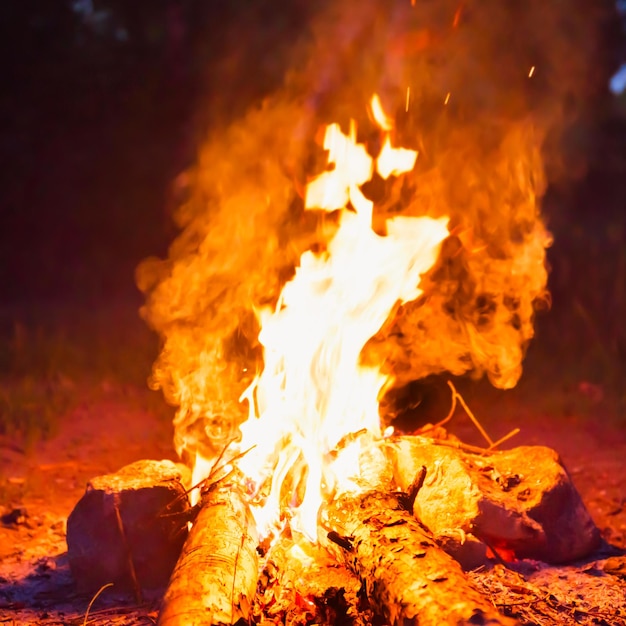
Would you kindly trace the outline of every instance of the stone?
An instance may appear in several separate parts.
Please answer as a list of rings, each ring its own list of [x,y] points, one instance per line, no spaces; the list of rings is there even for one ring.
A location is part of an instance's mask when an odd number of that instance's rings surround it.
[[[479,454],[423,437],[398,437],[390,444],[394,452],[394,478],[401,489],[406,490],[422,465],[428,472],[414,502],[414,513],[436,537],[455,537],[460,533],[471,534],[491,547],[515,555],[517,559],[530,558],[554,564],[571,562],[589,555],[600,543],[600,534],[556,452],[550,448],[539,446],[523,446],[508,450]]]
[[[186,490],[190,480],[189,468],[168,460],[141,460],[122,468],[116,473],[99,476],[89,481],[85,492],[69,516],[67,523],[68,561],[79,592],[93,593],[109,582],[120,590],[157,589],[167,583],[187,535],[187,513],[190,507]]]

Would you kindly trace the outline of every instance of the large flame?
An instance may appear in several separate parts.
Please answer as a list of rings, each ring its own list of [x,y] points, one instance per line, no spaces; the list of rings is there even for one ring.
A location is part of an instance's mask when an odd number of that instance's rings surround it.
[[[521,9],[497,0],[428,2],[332,0],[291,53],[292,67],[280,88],[235,120],[213,126],[193,170],[186,174],[188,197],[175,216],[182,231],[165,260],[149,259],[138,270],[138,283],[148,297],[142,313],[164,342],[151,381],[177,409],[174,425],[176,450],[187,459],[214,459],[243,427],[246,445],[254,428],[261,431],[243,465],[256,456],[274,468],[273,486],[293,483],[296,505],[302,500],[304,469],[312,456],[308,444],[327,451],[345,429],[355,430],[339,409],[356,387],[341,382],[329,396],[320,384],[321,373],[349,362],[365,367],[357,375],[370,377],[369,404],[391,377],[400,385],[437,372],[484,374],[499,388],[515,386],[527,344],[533,336],[533,312],[546,295],[546,247],[551,243],[538,207],[545,188],[542,150],[553,141],[597,73],[593,60],[578,42],[593,37],[596,19],[554,3],[531,0]],[[343,297],[338,286],[354,281],[351,273],[358,266],[378,290],[397,289],[389,312],[353,323],[343,345],[316,355],[314,344],[332,333],[342,316],[326,307],[297,304],[296,294],[318,292],[328,304]],[[437,257],[426,250],[437,240],[426,237],[421,252],[436,264],[418,283],[422,294],[414,299],[418,273],[430,265],[420,255],[407,270],[404,242],[414,223],[422,234],[429,223],[449,215],[449,231]],[[279,372],[297,346],[317,368],[307,372],[316,389],[301,389]],[[291,424],[299,412],[311,416],[319,407],[290,409],[300,392],[313,404],[323,397],[328,420],[347,421],[330,435],[327,422]],[[323,140],[333,164],[305,189],[304,182],[319,164],[310,148],[318,125],[334,121]],[[386,284],[401,277],[377,273],[393,246],[399,248],[407,283]],[[358,420],[376,433],[378,421],[358,396]],[[352,260],[335,275],[346,246],[366,255],[364,260]],[[298,331],[292,317],[299,310],[315,318],[312,327]],[[347,318],[373,296],[350,294]],[[287,325],[294,334],[284,347],[275,337],[278,323]],[[580,31],[576,37],[553,37],[565,20]],[[364,103],[374,90],[380,94],[368,111],[378,125],[373,130]],[[277,467],[274,451],[282,446],[292,450]],[[270,430],[285,416],[283,442]],[[272,409],[268,397],[278,388],[285,397]],[[232,85],[223,92],[241,99],[241,90]],[[239,399],[246,389],[253,415]],[[344,133],[354,115],[359,125]],[[412,240],[411,254],[420,249]]]
[[[344,436],[362,429],[379,435],[378,395],[387,378],[375,367],[364,367],[359,364],[360,354],[367,341],[377,333],[397,303],[409,302],[420,295],[420,276],[435,263],[442,240],[447,236],[446,219],[396,217],[387,221],[387,234],[381,237],[372,230],[372,202],[365,197],[359,187],[373,175],[373,160],[363,145],[356,142],[354,123],[349,135],[344,135],[337,124],[327,126],[324,143],[332,169],[321,174],[308,185],[305,204],[307,209],[342,210],[338,228],[324,252],[304,252],[293,279],[285,285],[274,311],[260,311],[261,330],[259,340],[264,349],[264,369],[244,395],[250,405],[250,419],[240,427],[244,437],[239,445],[242,450],[249,450],[238,463],[241,470],[258,484],[271,481],[271,493],[258,518],[261,532],[279,521],[283,481],[296,463],[301,474],[306,476],[303,501],[298,507],[290,525],[314,539],[322,486],[329,487],[334,480],[328,474],[327,456]],[[396,162],[386,166],[398,175],[414,167],[416,153],[396,150]],[[383,154],[387,164],[394,154],[387,137]]]

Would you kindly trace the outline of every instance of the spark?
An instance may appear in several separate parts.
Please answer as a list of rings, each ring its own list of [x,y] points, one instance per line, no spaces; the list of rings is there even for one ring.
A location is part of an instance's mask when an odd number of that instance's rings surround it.
[[[410,87],[407,87],[406,94],[405,109],[408,113],[410,101]]]
[[[372,116],[383,131],[390,131],[393,127],[393,120],[386,115],[382,107],[382,104],[378,95],[375,93],[370,102]],[[356,137],[356,128],[352,136],[354,140]]]
[[[452,27],[454,28],[458,27],[458,25],[460,21],[463,5],[462,7],[462,3],[457,9],[454,16],[453,21]]]
[[[530,78],[534,75],[535,70],[535,66],[533,65],[530,69],[528,75],[529,79]]]
[[[446,96],[444,101],[444,105],[447,105],[450,99],[451,95],[451,94],[449,91]]]

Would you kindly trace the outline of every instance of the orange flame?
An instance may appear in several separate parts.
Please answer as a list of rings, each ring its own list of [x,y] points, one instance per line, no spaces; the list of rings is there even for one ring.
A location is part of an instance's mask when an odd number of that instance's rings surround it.
[[[394,3],[342,0],[321,11],[293,51],[294,63],[274,93],[248,107],[245,113],[214,124],[185,180],[175,218],[181,230],[165,259],[146,259],[137,270],[138,287],[147,295],[141,314],[163,340],[150,382],[176,408],[174,445],[185,461],[216,458],[239,432],[249,407],[237,400],[259,372],[271,349],[259,343],[259,322],[289,314],[275,309],[281,290],[297,265],[296,285],[302,273],[328,270],[322,260],[331,255],[329,243],[340,226],[368,230],[369,201],[362,191],[375,196],[375,229],[383,243],[392,238],[388,220],[400,216],[449,216],[451,234],[443,243],[436,266],[419,282],[424,296],[396,308],[358,356],[360,365],[375,365],[398,386],[438,373],[485,375],[498,388],[512,388],[520,378],[525,351],[534,334],[534,314],[547,299],[546,249],[551,240],[539,210],[546,183],[543,156],[560,165],[544,137],[563,131],[565,102],[585,102],[591,68],[589,56],[580,53],[579,37],[554,39],[564,8],[537,3],[523,20],[499,2],[474,3],[470,13],[464,1]],[[298,433],[274,444],[276,449],[293,444],[295,462],[267,458],[274,470],[275,500],[285,508],[293,492],[295,505],[302,503],[307,464],[294,441]],[[376,85],[389,112],[397,112],[376,139],[343,126],[347,104],[358,102]],[[309,141],[319,120],[342,122],[328,136],[328,151],[336,156],[323,177],[338,188],[330,193],[316,178],[309,187],[303,184],[313,164]],[[247,393],[255,405],[253,423],[258,422],[269,374],[265,369]],[[401,168],[386,167],[385,150],[401,148],[419,148]],[[352,174],[332,174],[344,160],[342,150],[359,155],[364,169]],[[594,17],[580,24],[593,41]],[[237,80],[223,92],[240,98]],[[528,90],[539,71],[546,74],[544,82]],[[375,172],[367,187],[357,181]],[[528,69],[540,58],[544,59],[542,68]],[[268,497],[269,486],[265,483],[259,496]],[[367,137],[369,153],[358,147]],[[265,328],[260,339],[272,334]]]
[[[357,140],[354,122],[346,136],[335,123],[327,127],[323,144],[333,168],[312,179],[306,190],[305,209],[342,210],[339,227],[323,253],[304,252],[294,278],[285,285],[274,310],[260,310],[260,341],[264,350],[264,369],[242,396],[249,404],[249,418],[241,427],[240,450],[252,449],[237,462],[241,471],[253,481],[256,490],[269,483],[269,495],[255,513],[261,535],[279,527],[286,501],[292,527],[313,540],[316,535],[317,513],[322,499],[335,482],[328,455],[345,435],[364,429],[379,438],[378,395],[388,379],[376,368],[359,365],[360,354],[367,341],[378,332],[397,303],[409,302],[420,295],[420,276],[434,264],[442,241],[448,234],[447,219],[399,217],[387,220],[385,237],[372,231],[372,204],[358,187],[370,179],[374,170],[374,160]],[[383,177],[405,173],[413,167],[418,153],[391,147],[388,135],[376,166]],[[378,103],[375,117],[386,132],[391,126],[376,96],[372,101]],[[301,498],[295,493],[284,495],[286,484],[304,485]],[[358,454],[352,453],[352,471],[358,472]],[[342,467],[342,479],[349,479],[350,468]]]
[[[378,95],[375,93],[370,102],[371,111],[374,119],[380,128],[385,131],[391,131],[393,127],[393,120],[386,115],[382,107],[382,104]]]

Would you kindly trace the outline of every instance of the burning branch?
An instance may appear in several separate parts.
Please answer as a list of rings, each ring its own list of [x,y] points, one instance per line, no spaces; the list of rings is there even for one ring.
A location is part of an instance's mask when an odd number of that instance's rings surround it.
[[[249,620],[255,595],[258,576],[258,556],[256,551],[258,540],[255,524],[240,488],[236,484],[220,482],[204,492],[202,506],[186,541],[169,583],[168,589],[164,597],[158,622],[159,626],[216,625],[234,624],[240,619]]]
[[[349,543],[334,542],[328,533],[321,541],[340,563],[346,564],[364,583],[367,595],[377,612],[391,624],[419,624],[423,626],[435,626],[484,623],[512,626],[516,622],[500,615],[486,597],[468,581],[459,564],[439,547],[425,527],[404,508],[400,494],[374,490],[362,494],[342,496],[323,508],[323,529],[336,528],[349,537]]]

